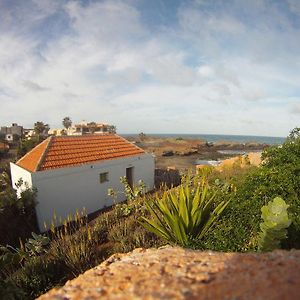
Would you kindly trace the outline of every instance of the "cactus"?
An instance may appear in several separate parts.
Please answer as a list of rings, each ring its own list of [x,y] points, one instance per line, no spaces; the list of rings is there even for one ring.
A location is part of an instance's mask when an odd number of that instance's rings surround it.
[[[291,225],[291,220],[289,219],[287,210],[289,206],[285,202],[282,198],[276,197],[265,206],[261,208],[263,222],[260,225],[261,231],[259,235],[258,246],[260,251],[271,251],[277,248],[280,248],[281,241],[287,238],[287,228]]]

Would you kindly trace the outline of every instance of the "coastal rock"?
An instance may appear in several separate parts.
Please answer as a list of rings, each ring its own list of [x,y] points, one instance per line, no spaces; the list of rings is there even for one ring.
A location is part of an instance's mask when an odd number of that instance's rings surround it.
[[[175,153],[171,150],[166,150],[168,151],[163,151],[162,156],[173,156],[174,154]]]
[[[98,266],[86,272],[75,279],[67,282],[65,286],[58,289],[54,289],[39,298],[40,300],[59,299],[157,299],[266,299],[272,300],[277,299],[298,299],[300,294],[300,251],[284,251],[280,250],[264,254],[248,253],[224,253],[207,251],[203,252],[167,246],[159,249],[137,249],[130,253],[114,255]]]
[[[189,156],[195,154],[199,153],[198,152],[198,149],[187,149],[187,150],[179,152],[176,152],[176,154],[178,154],[180,156]]]

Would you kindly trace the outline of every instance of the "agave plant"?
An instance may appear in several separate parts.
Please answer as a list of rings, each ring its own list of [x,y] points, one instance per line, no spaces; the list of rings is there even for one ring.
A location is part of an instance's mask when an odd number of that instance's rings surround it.
[[[202,179],[196,187],[188,180],[178,188],[167,191],[166,190],[161,198],[157,198],[150,204],[146,202],[146,205],[153,219],[149,219],[142,217],[141,223],[146,229],[171,243],[178,244],[184,247],[188,246],[193,241],[202,239],[203,237],[214,224],[217,219],[224,210],[229,202],[230,201],[222,201],[216,207],[214,201],[216,197],[216,192],[211,191],[206,180],[202,178]]]

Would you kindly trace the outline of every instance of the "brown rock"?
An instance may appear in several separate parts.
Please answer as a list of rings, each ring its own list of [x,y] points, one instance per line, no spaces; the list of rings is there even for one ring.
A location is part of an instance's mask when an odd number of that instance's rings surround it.
[[[52,290],[38,299],[44,300],[49,299],[63,300],[70,299],[281,299],[299,299],[300,293],[300,251],[277,251],[262,254],[250,253],[246,254],[236,253],[222,253],[207,251],[203,252],[167,246],[157,249],[137,249],[130,253],[114,255],[103,263],[81,275],[76,279],[67,282],[64,287]]]

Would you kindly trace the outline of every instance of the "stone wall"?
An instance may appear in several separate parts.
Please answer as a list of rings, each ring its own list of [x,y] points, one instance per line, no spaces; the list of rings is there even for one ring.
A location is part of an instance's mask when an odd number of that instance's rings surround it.
[[[98,266],[88,271],[76,279],[67,282],[64,287],[52,290],[38,299],[44,300],[87,299],[189,299],[270,299],[299,299],[300,291],[300,251],[277,251],[262,254],[252,253],[221,253],[208,251],[202,252],[167,246],[159,249],[137,249],[130,253],[114,255]]]

